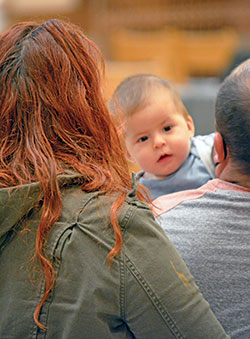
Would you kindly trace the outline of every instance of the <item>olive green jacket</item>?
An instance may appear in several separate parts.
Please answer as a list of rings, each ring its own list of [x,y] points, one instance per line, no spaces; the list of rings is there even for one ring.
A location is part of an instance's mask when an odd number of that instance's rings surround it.
[[[88,338],[93,339],[120,338],[141,338],[145,339],[172,338],[209,338],[213,339],[228,338],[200,294],[189,272],[173,246],[166,237],[162,229],[155,221],[147,205],[137,200],[134,190],[129,192],[120,214],[119,220],[124,242],[121,253],[114,259],[110,269],[107,263],[107,255],[114,245],[114,237],[109,218],[110,207],[115,198],[91,193],[82,193],[77,176],[60,176],[63,199],[63,213],[59,220],[54,224],[46,244],[46,255],[53,261],[57,276],[56,286],[43,306],[40,315],[40,321],[46,326],[46,330],[39,329],[33,319],[33,313],[43,294],[44,280],[37,263],[33,260],[36,233],[40,216],[39,208],[32,208],[40,193],[40,187],[38,183],[0,190],[0,329],[0,339],[25,339],[32,338],[61,339]]]

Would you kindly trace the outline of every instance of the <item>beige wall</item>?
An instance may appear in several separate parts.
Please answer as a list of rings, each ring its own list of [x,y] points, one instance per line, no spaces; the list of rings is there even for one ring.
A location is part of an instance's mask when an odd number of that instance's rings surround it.
[[[54,11],[67,12],[75,9],[79,4],[79,0],[7,0],[9,1],[5,1],[5,6],[7,6],[10,11],[15,12],[21,14],[25,13],[26,14],[42,11],[44,13]]]

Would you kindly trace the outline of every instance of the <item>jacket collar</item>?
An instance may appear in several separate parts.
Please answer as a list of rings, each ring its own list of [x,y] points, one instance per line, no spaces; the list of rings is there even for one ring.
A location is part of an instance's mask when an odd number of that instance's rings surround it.
[[[12,187],[0,189],[0,246],[3,241],[6,235],[32,208],[37,201],[42,198],[40,182],[35,182],[28,184]],[[60,187],[61,186],[65,186],[77,184],[79,185],[84,181],[81,175],[74,173],[70,173],[72,174],[60,175],[58,177]]]

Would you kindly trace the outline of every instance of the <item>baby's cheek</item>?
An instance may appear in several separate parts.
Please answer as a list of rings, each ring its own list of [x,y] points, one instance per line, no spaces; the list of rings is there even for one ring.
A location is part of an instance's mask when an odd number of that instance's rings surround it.
[[[148,152],[144,150],[141,150],[141,151],[137,153],[137,157],[138,161],[142,164],[140,165],[148,164],[148,162],[149,162],[151,158],[150,155],[152,155]]]

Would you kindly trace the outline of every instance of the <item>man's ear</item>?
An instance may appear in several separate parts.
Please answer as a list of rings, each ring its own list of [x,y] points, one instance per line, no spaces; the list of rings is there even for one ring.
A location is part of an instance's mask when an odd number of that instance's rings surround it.
[[[193,120],[191,116],[189,114],[186,120],[187,121],[187,125],[190,137],[191,138],[194,136],[195,128]]]
[[[215,165],[216,164],[223,162],[226,158],[227,154],[225,154],[224,143],[222,135],[218,132],[216,132],[214,138],[214,152],[213,157]]]

